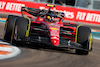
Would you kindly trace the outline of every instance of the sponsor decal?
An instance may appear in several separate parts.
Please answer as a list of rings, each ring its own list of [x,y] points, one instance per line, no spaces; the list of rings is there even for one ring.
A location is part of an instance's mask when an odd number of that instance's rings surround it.
[[[77,12],[77,14],[76,19],[79,20],[85,20],[86,12]]]
[[[58,30],[58,28],[50,27],[50,29],[54,30]]]
[[[92,12],[92,11],[87,10],[87,11],[81,9],[75,9],[75,11],[73,11],[74,10],[74,8],[71,8],[72,9],[72,11],[71,10],[64,10],[63,8],[62,10],[57,10],[57,8],[53,8],[52,11],[62,12],[65,13],[65,20],[79,21],[79,22],[88,22],[89,24],[91,22],[96,24],[97,23],[97,24],[100,23],[100,14],[97,14],[97,12],[95,11]],[[44,6],[41,6],[39,7],[40,9],[46,9],[47,10],[48,8],[44,7]],[[66,8],[67,9],[67,7]],[[95,22],[97,22],[95,23]],[[94,12],[94,13],[93,12]],[[100,12],[99,13],[100,13]]]
[[[51,36],[56,36],[59,37],[59,30],[57,30],[57,28],[50,29]],[[56,30],[55,30],[56,29]]]
[[[86,21],[99,22],[100,24],[100,14],[90,13],[88,13],[86,19]]]
[[[55,36],[50,38],[53,39],[59,40],[59,38]]]
[[[91,10],[83,9],[72,7],[66,7],[55,5],[54,9],[53,7],[52,10],[53,11],[61,12],[65,13],[65,20],[72,21],[82,22],[85,23],[100,24],[100,11]],[[20,15],[21,7],[24,6],[33,8],[42,9],[46,9],[47,11],[48,7],[44,6],[46,5],[42,3],[29,2],[23,1],[13,1],[1,0],[0,3],[0,11],[12,13],[17,13],[18,14],[19,13]],[[34,6],[35,5],[37,6]]]
[[[82,21],[86,20],[84,21],[96,22],[100,23],[100,14],[92,13],[80,12],[78,12],[76,18],[78,20],[84,20]]]
[[[19,3],[7,2],[5,10],[15,11],[20,12],[21,11],[21,7],[26,5],[24,4]]]
[[[51,9],[52,11],[61,12],[65,13],[65,17],[72,19],[74,18],[74,12],[63,10],[58,10],[55,8]],[[38,8],[42,10],[43,9],[48,10],[48,8],[41,6]]]
[[[50,26],[59,28],[59,24],[53,23],[49,23],[51,24],[47,24]]]
[[[56,40],[54,40],[54,43],[56,43]]]
[[[20,12],[21,11],[21,7],[26,5],[21,3],[8,2],[0,1],[0,9],[4,10],[13,11]]]
[[[0,9],[4,9],[6,2],[4,2],[0,1]]]

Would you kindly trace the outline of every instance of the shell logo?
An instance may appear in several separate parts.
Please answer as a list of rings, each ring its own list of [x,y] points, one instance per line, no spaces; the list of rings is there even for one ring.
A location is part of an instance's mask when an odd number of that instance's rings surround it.
[[[53,42],[56,43],[56,41]]]

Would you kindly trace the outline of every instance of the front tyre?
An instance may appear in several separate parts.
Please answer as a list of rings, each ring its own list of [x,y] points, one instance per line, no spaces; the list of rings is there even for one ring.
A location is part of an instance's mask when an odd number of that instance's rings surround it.
[[[5,28],[4,36],[4,40],[11,41],[12,32],[15,22],[16,18],[20,17],[19,16],[11,15],[9,15],[6,21],[5,27],[4,30]]]
[[[19,18],[17,18],[15,22],[15,26],[12,40],[12,43],[17,42],[15,43],[19,43],[17,41],[21,42],[24,41],[25,41],[26,37],[28,37],[29,34],[28,27],[29,20],[25,18],[21,17]],[[27,33],[27,31],[28,31],[28,32]]]
[[[81,54],[88,55],[90,51],[92,48],[92,38],[91,29],[87,27],[81,26],[79,27],[78,27],[76,36],[77,42],[78,43],[82,45],[82,48],[88,50],[88,51],[76,49],[76,54]]]

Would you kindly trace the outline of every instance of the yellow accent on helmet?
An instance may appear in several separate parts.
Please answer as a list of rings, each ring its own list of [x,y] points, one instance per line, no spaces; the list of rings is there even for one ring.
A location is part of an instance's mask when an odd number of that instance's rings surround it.
[[[55,6],[50,4],[46,4],[46,6],[52,7],[56,7]]]

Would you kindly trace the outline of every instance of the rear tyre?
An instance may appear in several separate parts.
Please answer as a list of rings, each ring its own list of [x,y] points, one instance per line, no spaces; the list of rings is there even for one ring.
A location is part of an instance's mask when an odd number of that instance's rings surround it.
[[[28,26],[29,20],[22,17],[18,18],[17,18],[15,22],[15,26],[14,29],[15,27],[12,40],[12,43],[19,43],[20,42],[21,43],[23,41],[25,41],[26,34],[28,33],[29,35],[29,32],[26,32],[28,28]],[[18,40],[19,42],[17,42]]]
[[[20,17],[19,16],[9,15],[6,21],[5,27],[4,30],[5,30],[4,35],[4,40],[11,41],[11,39],[13,27],[15,23],[16,18]]]
[[[80,43],[81,44],[83,49],[91,50],[92,48],[92,44],[91,46],[92,42],[92,36],[90,28],[82,26],[81,25],[78,29],[77,34],[77,43]],[[76,54],[81,54],[88,55],[90,51],[88,51],[76,49]]]

